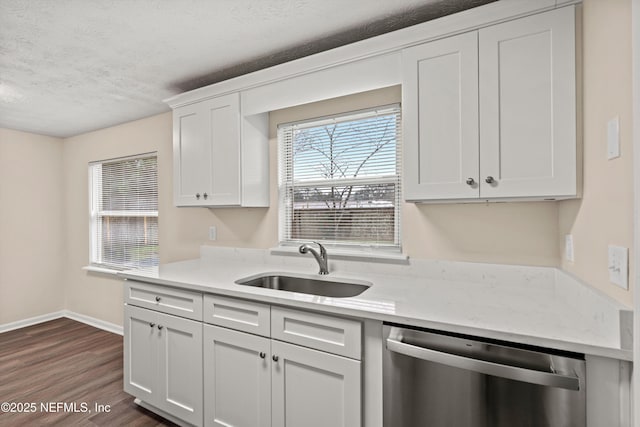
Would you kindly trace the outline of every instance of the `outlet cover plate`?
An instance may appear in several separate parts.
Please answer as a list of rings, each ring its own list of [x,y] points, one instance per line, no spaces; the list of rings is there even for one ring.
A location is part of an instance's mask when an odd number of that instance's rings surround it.
[[[574,262],[574,249],[573,238],[571,234],[567,234],[566,236],[565,234],[565,259],[570,262]]]
[[[615,117],[608,121],[607,126],[607,158],[610,160],[615,158],[620,157],[620,149],[619,126],[619,117]]]
[[[609,281],[624,289],[628,289],[628,248],[619,246],[609,245],[608,250],[608,259]]]
[[[217,239],[217,230],[216,226],[210,226],[209,231],[209,240],[214,241]]]

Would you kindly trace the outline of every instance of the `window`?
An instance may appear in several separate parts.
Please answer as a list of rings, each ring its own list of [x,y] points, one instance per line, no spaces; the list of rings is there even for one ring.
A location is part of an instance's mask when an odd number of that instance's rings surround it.
[[[399,104],[331,117],[289,124],[280,125],[278,129],[280,168],[280,237],[281,245],[293,244],[313,240],[336,246],[400,250],[400,239],[399,235],[401,190],[400,185],[400,152],[401,117]]]
[[[90,265],[117,270],[158,265],[158,198],[157,157],[154,153],[137,156],[90,163],[89,168],[90,206]]]

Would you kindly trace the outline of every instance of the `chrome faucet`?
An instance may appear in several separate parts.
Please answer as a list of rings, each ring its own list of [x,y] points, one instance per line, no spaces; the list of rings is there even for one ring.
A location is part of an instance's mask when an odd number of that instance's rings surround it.
[[[318,242],[313,242],[319,246],[320,253],[319,253],[307,244],[303,244],[299,247],[299,251],[301,254],[305,254],[310,251],[318,263],[319,267],[319,274],[324,275],[329,274],[328,267],[328,256],[326,250],[324,246]]]

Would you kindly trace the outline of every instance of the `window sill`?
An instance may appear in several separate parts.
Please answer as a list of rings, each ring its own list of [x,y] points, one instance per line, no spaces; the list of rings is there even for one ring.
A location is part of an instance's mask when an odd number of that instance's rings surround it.
[[[107,276],[115,278],[117,278],[119,270],[117,270],[89,265],[87,266],[82,267],[82,270],[84,270],[90,273]]]
[[[369,250],[365,249],[359,250],[351,249],[353,250],[327,247],[329,259],[333,259],[370,262],[378,262],[394,264],[408,264],[409,256],[401,253],[395,253],[384,251]],[[278,246],[269,250],[272,255],[282,255],[287,256],[300,255],[298,246]]]

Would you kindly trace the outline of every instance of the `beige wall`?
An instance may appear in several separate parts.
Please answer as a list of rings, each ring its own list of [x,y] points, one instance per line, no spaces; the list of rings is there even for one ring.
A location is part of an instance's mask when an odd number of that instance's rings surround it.
[[[122,286],[118,279],[81,270],[88,264],[88,209],[87,164],[93,161],[152,151],[158,151],[160,203],[160,251],[161,263],[197,257],[202,244],[243,247],[268,248],[277,244],[278,235],[276,146],[275,133],[276,124],[400,101],[400,89],[396,87],[277,111],[270,113],[271,208],[230,209],[175,208],[172,201],[171,113],[167,113],[74,137],[63,141],[11,131],[0,132],[0,228],[0,324],[64,308],[117,324],[122,324]],[[403,205],[402,232],[404,251],[412,257],[464,261],[553,266],[559,265],[621,301],[630,304],[632,295],[608,283],[606,260],[608,243],[632,247],[632,187],[630,129],[631,100],[629,0],[586,0],[584,7],[584,154],[585,160],[584,198],[576,201],[481,204]],[[620,115],[622,147],[622,158],[606,162],[604,139],[607,119]],[[43,211],[46,206],[47,212],[29,238],[39,244],[14,247],[24,237],[19,227],[26,213]],[[564,233],[574,234],[576,262],[570,264],[561,258]],[[37,179],[24,184],[15,178],[25,174],[25,159],[29,159],[28,165],[38,170]],[[217,226],[218,238],[215,242],[208,241],[208,227]],[[23,196],[40,192],[44,186],[47,190],[44,198],[31,200]],[[43,295],[38,304],[32,304],[33,295]],[[47,240],[39,239],[46,230]],[[26,278],[17,272],[28,271]],[[44,267],[34,269],[35,262]],[[68,227],[63,229],[63,217]]]
[[[164,114],[66,139],[64,145],[64,175],[65,215],[70,225],[66,233],[67,255],[65,262],[66,309],[118,324],[122,324],[122,285],[116,278],[82,270],[88,263],[89,243],[87,164],[92,161],[152,151],[158,151],[160,207],[159,211],[161,263],[197,257],[202,244],[225,246],[263,248],[273,247],[278,243],[277,178],[277,148],[275,129],[279,123],[396,102],[400,100],[400,89],[396,87],[273,112],[270,117],[271,208],[225,208],[215,209],[174,207],[172,199],[171,113]],[[404,204],[403,236],[405,252],[414,257],[425,257],[441,259],[537,265],[556,265],[558,257],[557,239],[557,206],[552,203],[519,203],[515,204],[416,206],[412,204]],[[218,239],[214,242],[208,241],[208,228],[213,225],[217,227]]]
[[[559,247],[564,247],[564,234],[572,234],[574,241],[575,262],[567,262],[562,251],[562,268],[572,273],[611,296],[628,305],[632,304],[632,290],[626,291],[609,282],[608,273],[608,244],[630,248],[629,260],[633,260],[633,207],[632,122],[631,51],[631,0],[585,0],[583,4],[583,112],[584,188],[582,200],[560,202],[559,214]],[[606,136],[607,122],[616,115],[620,119],[621,158],[606,160]],[[629,279],[633,282],[634,273],[633,268]]]
[[[123,301],[122,282],[115,277],[88,272],[81,269],[89,264],[89,241],[88,162],[154,151],[158,151],[159,188],[161,189],[160,202],[163,208],[169,204],[168,197],[171,180],[171,115],[167,113],[66,139],[64,143],[64,173],[65,215],[68,225],[66,235],[67,256],[64,261],[66,304],[66,309],[120,325],[123,318]],[[164,244],[165,226],[171,225],[160,218],[160,229],[164,231],[159,240]]]
[[[268,209],[229,209],[177,208],[173,206],[172,193],[172,125],[171,112],[65,139],[64,144],[64,172],[65,216],[69,225],[66,235],[67,256],[64,261],[66,302],[66,309],[120,325],[123,317],[122,283],[116,277],[82,270],[89,263],[88,162],[154,151],[158,154],[159,188],[159,230],[160,258],[162,263],[198,257],[200,245],[208,243],[208,230],[211,225],[217,226],[218,240],[214,244],[241,247],[269,247],[272,243],[270,226],[263,223]]]
[[[402,205],[402,232],[403,252],[414,258],[426,258],[461,261],[552,266],[558,266],[559,258],[557,242],[558,207],[555,203],[543,202],[521,203],[417,205],[409,202]],[[277,111],[270,113],[271,185],[271,206],[277,206],[276,143],[276,128],[278,124],[400,102],[402,89],[398,86]],[[274,235],[269,241],[277,244],[277,212],[267,214],[269,227]]]
[[[63,268],[64,250],[63,190],[62,183],[63,155],[63,143],[61,139],[4,129],[0,129],[0,325],[58,311],[64,308]]]

